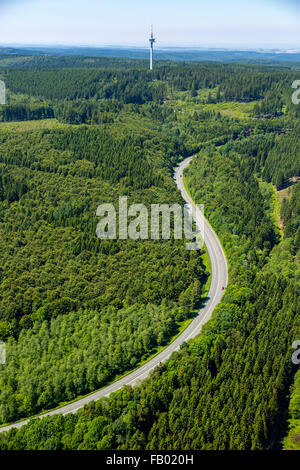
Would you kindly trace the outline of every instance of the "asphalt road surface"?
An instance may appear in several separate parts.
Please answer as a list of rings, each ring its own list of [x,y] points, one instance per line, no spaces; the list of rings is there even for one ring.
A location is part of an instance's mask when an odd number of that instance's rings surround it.
[[[210,319],[214,309],[219,304],[224,293],[223,287],[226,288],[228,280],[228,272],[226,258],[223,250],[218,238],[211,227],[202,214],[196,207],[184,188],[183,177],[183,171],[189,164],[193,157],[190,157],[182,162],[175,172],[174,179],[186,203],[192,205],[196,224],[204,230],[204,239],[211,263],[211,283],[209,292],[206,301],[203,305],[198,314],[185,330],[171,344],[150,360],[139,368],[117,381],[85,397],[79,399],[69,404],[38,416],[41,418],[50,415],[74,413],[81,408],[90,402],[108,396],[125,385],[135,385],[145,379],[154,368],[168,359],[174,351],[178,350],[182,344],[192,338],[196,337],[201,331],[202,326]],[[29,419],[0,428],[0,432],[7,431],[13,427],[18,428],[29,422]]]

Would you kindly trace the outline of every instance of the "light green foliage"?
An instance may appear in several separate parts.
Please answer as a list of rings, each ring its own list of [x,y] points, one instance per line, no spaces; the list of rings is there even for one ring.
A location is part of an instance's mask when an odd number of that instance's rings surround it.
[[[187,343],[137,388],[124,387],[109,398],[97,401],[74,415],[47,417],[10,432],[0,440],[0,449],[207,449],[263,449],[279,446],[285,431],[283,423],[292,389],[289,416],[290,435],[284,441],[285,448],[297,448],[299,441],[299,400],[298,373],[292,390],[295,371],[291,358],[291,344],[299,336],[299,184],[281,205],[285,239],[281,240],[274,224],[271,182],[279,189],[299,177],[297,145],[298,139],[297,117],[299,112],[290,105],[290,85],[297,75],[290,69],[216,64],[160,64],[152,74],[142,69],[144,65],[128,62],[126,72],[120,60],[109,64],[100,59],[83,67],[82,59],[31,58],[20,63],[30,71],[3,71],[11,93],[35,95],[27,104],[33,109],[37,100],[48,104],[61,122],[88,126],[60,124],[53,120],[50,126],[19,123],[0,124],[7,134],[2,137],[1,154],[3,173],[1,199],[1,248],[5,254],[0,273],[2,296],[2,330],[8,339],[8,350],[14,352],[3,375],[2,420],[28,414],[97,387],[143,360],[177,333],[180,321],[185,324],[201,295],[207,278],[200,255],[184,253],[182,243],[100,243],[92,237],[96,221],[90,217],[98,203],[122,194],[146,203],[181,201],[170,177],[173,166],[184,156],[199,152],[185,174],[188,189],[196,202],[205,204],[206,215],[219,235],[228,256],[230,281],[222,301],[198,338]],[[34,66],[39,68],[39,80],[31,87]],[[35,345],[41,359],[39,366],[33,354],[31,343]],[[9,62],[18,68],[18,59]],[[59,69],[62,61],[68,69]]]

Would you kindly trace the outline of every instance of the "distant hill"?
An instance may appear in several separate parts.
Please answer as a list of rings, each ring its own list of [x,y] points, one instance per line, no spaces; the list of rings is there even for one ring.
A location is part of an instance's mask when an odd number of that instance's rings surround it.
[[[273,50],[268,51],[264,50],[252,50],[248,51],[236,50],[206,49],[185,47],[167,47],[165,48],[157,48],[155,51],[155,56],[157,60],[186,61],[205,61],[258,64],[282,65],[285,63],[292,64],[290,63],[300,64],[300,52]],[[0,56],[34,56],[38,55],[57,56],[64,56],[68,55],[73,56],[121,58],[136,59],[147,59],[150,51],[146,48],[128,47],[82,47],[60,46],[51,46],[47,47],[43,46],[21,46],[19,47],[0,47]]]

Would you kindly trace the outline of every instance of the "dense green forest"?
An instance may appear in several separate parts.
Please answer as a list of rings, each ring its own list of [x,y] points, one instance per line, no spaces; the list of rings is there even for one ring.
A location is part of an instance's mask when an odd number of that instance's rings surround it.
[[[253,182],[242,167],[233,166],[231,180],[227,179],[226,167],[220,167],[216,153],[200,156],[187,172],[188,181],[195,198],[201,198],[198,187],[205,194],[211,220],[215,226],[222,230],[222,240],[227,249],[231,267],[231,284],[221,304],[199,338],[182,347],[171,359],[139,387],[127,387],[116,393],[109,399],[102,400],[73,415],[64,417],[50,417],[35,421],[17,431],[10,431],[3,443],[3,448],[84,449],[227,449],[256,449],[268,447],[282,408],[287,406],[288,393],[293,374],[291,359],[290,340],[299,332],[299,315],[297,290],[299,286],[299,267],[291,256],[294,249],[292,239],[287,238],[272,249],[276,235],[271,218],[262,216],[252,231],[245,231],[235,223],[231,223],[231,214],[226,215],[230,195],[224,199],[216,217],[213,209],[215,202],[215,192],[206,192],[206,187],[210,188],[212,174],[214,184],[230,192],[234,179],[246,187],[240,198],[240,210],[246,213],[249,205],[258,211],[264,198],[258,187],[250,191]],[[261,224],[268,228],[262,251]],[[200,185],[196,180],[208,183]]]
[[[281,217],[284,223],[284,229],[286,237],[290,237],[293,241],[291,248],[292,253],[297,256],[298,261],[299,263],[300,237],[300,182],[292,188],[287,197],[284,198],[281,209]],[[293,449],[300,450],[300,371],[298,371],[296,375],[292,390],[291,400],[290,400],[288,416],[288,422],[289,432],[284,441],[284,447],[287,449]],[[299,334],[296,339],[299,340]]]
[[[295,378],[294,385],[293,385],[291,398],[289,406],[289,415],[288,413],[289,418],[288,422],[289,430],[288,434],[284,440],[284,448],[288,450],[299,450],[300,446],[300,414],[299,410],[300,406],[299,407],[300,397],[300,375],[298,370]]]
[[[297,447],[299,440],[299,380],[291,360],[293,340],[300,338],[299,300],[300,256],[299,184],[300,168],[298,111],[290,103],[291,85],[297,74],[288,68],[218,64],[161,64],[151,75],[140,62],[106,64],[99,59],[83,68],[82,59],[67,60],[58,70],[50,59],[30,61],[30,66],[12,69],[0,69],[8,88],[8,105],[0,109],[0,248],[4,261],[0,268],[0,338],[7,341],[8,364],[0,367],[0,421],[4,423],[28,416],[94,390],[134,367],[172,339],[199,306],[209,274],[201,253],[185,252],[184,241],[99,241],[96,236],[96,208],[101,202],[117,202],[120,195],[128,195],[130,202],[158,203],[182,202],[172,180],[173,167],[184,157],[198,153],[184,175],[194,201],[205,204],[205,212],[224,245],[229,261],[230,283],[223,300],[198,338],[186,344],[137,388],[126,387],[72,415],[47,417],[0,436],[0,449],[259,449]],[[282,232],[276,224],[280,217]]]
[[[108,202],[118,204],[118,195],[127,194],[131,202],[143,202],[147,205],[160,202],[181,202],[170,177],[164,168],[165,160],[176,161],[178,154],[174,144],[166,138],[158,142],[154,135],[133,136],[126,139],[94,127],[67,128],[50,130],[8,131],[2,133],[0,162],[1,174],[1,251],[4,261],[0,270],[0,338],[8,341],[8,363],[0,375],[0,421],[6,422],[41,410],[100,387],[115,376],[135,366],[178,332],[179,323],[187,319],[201,300],[201,291],[207,279],[207,274],[199,253],[185,251],[184,242],[171,240],[167,242],[100,240],[96,237],[96,209],[100,203]],[[81,344],[91,344],[91,351],[84,358],[77,348]],[[36,342],[44,345],[37,357],[38,349],[31,347]],[[78,366],[82,367],[80,385],[76,371]],[[100,345],[100,337],[104,339],[103,350]],[[70,332],[69,327],[73,322],[75,330]],[[78,324],[82,329],[78,338]],[[92,379],[88,370],[94,370]],[[91,365],[97,363],[96,369]]]

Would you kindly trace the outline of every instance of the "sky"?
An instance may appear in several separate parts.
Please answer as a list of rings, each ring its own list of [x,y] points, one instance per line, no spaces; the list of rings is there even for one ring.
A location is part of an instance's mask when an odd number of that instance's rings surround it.
[[[85,45],[98,46],[103,45],[148,46],[151,22],[154,26],[154,33],[157,39],[157,47],[172,46],[183,46],[259,48],[288,48],[300,50],[300,0],[151,0],[0,0],[0,44],[73,45]]]

